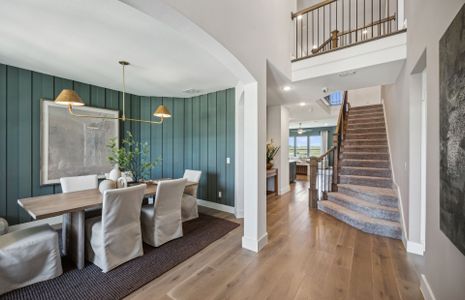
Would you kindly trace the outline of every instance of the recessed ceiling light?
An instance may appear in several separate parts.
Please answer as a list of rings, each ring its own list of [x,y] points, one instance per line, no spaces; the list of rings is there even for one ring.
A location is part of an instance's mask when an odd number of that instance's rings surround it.
[[[182,91],[183,93],[192,94],[197,94],[202,93],[202,90],[198,89],[190,88],[191,89],[187,89]]]
[[[298,15],[297,18],[299,20],[300,20],[304,17],[302,15]]]
[[[289,86],[284,86],[283,89],[283,91],[290,91],[291,89],[291,87]]]
[[[363,35],[366,35],[368,33],[367,29],[364,29],[362,32]]]
[[[312,49],[317,49],[319,47],[317,45],[313,45]]]
[[[344,71],[346,72],[342,72],[337,75],[340,77],[345,77],[352,76],[356,74],[356,71]]]
[[[304,102],[300,102],[299,105],[301,106],[305,106],[307,104]]]
[[[328,123],[324,123],[324,126],[328,126]]]

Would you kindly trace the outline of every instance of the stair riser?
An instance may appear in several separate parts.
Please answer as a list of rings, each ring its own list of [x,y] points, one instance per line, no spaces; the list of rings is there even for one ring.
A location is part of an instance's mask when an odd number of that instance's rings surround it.
[[[386,133],[352,133],[348,132],[346,137],[346,141],[353,139],[386,139]]]
[[[386,153],[374,153],[376,152],[370,153],[355,153],[343,152],[343,160],[346,159],[366,160],[387,160],[389,159],[389,155]]]
[[[355,191],[341,186],[338,186],[338,192],[350,196],[358,198],[358,199],[373,203],[374,204],[382,205],[396,208],[398,207],[397,200],[397,198],[385,195],[373,194]]]
[[[384,114],[382,113],[373,113],[359,114],[349,113],[348,120],[350,122],[356,121],[365,122],[380,121],[384,121]]]
[[[343,166],[341,169],[341,175],[350,175],[363,176],[382,177],[386,177],[390,178],[391,176],[391,171],[388,169],[359,169],[347,168]]]
[[[389,162],[387,161],[383,162],[379,161],[375,161],[375,162],[367,160],[342,160],[342,167],[346,166],[361,167],[381,168],[389,168]]]
[[[378,111],[383,111],[383,107],[381,106],[366,106],[364,107],[351,107],[350,112],[361,112],[377,110]]]
[[[348,135],[352,134],[371,133],[386,133],[386,129],[383,127],[371,127],[352,129],[350,126],[347,130]]]
[[[348,146],[367,145],[372,145],[387,146],[387,140],[373,140],[367,139],[363,140],[347,139],[344,142],[344,146]]]
[[[342,175],[341,174],[340,179],[341,184],[348,184],[366,186],[376,187],[387,188],[391,188],[392,186],[392,180],[390,179],[382,179],[358,178],[350,177]]]
[[[372,123],[364,123],[356,124],[358,123],[353,124],[349,124],[348,127],[348,128],[353,129],[357,129],[374,128],[372,127],[379,128],[385,128],[385,126],[384,122],[376,122]]]
[[[353,145],[348,145],[343,147],[343,151],[348,152],[362,152],[387,153],[388,151],[388,147],[386,146],[382,146],[368,147],[365,145],[351,146]]]
[[[321,211],[323,211],[344,222],[352,226],[365,232],[393,238],[397,239],[401,239],[402,233],[399,228],[393,228],[386,226],[374,224],[368,224],[362,221],[354,219],[346,215],[340,213],[324,206],[319,204],[318,207]]]
[[[384,219],[386,220],[398,222],[400,218],[399,212],[396,212],[388,210],[377,208],[361,206],[354,203],[348,202],[338,198],[328,193],[328,200],[332,201],[338,204],[347,208],[358,212],[370,217],[375,218]]]

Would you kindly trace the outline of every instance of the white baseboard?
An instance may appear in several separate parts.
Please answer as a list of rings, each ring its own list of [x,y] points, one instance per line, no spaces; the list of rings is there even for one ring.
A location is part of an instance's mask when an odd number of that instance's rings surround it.
[[[252,238],[250,238],[243,236],[242,239],[242,247],[249,250],[254,252],[258,252],[266,245],[268,241],[267,238],[268,234],[266,232],[262,237],[257,240]]]
[[[243,209],[241,210],[235,210],[235,217],[238,219],[243,219],[244,217],[244,211]]]
[[[284,187],[280,187],[282,188],[280,189],[278,194],[281,195],[282,195],[290,191],[290,185],[288,185]]]
[[[233,214],[235,214],[235,208],[232,206],[230,206],[213,202],[208,201],[199,199],[197,199],[197,204],[200,206],[202,206],[210,208],[217,210],[222,211]]]
[[[422,293],[425,300],[436,300],[436,297],[435,297],[426,277],[424,274],[421,274],[420,283],[420,290]]]
[[[56,217],[48,218],[46,219],[28,222],[10,226],[8,227],[8,231],[11,232],[28,228],[44,224],[48,224],[54,228],[55,229],[60,228],[62,223],[63,218],[62,216],[58,216]]]
[[[407,244],[406,248],[407,252],[414,254],[423,256],[424,254],[425,248],[424,250],[424,245],[420,243],[407,240]]]

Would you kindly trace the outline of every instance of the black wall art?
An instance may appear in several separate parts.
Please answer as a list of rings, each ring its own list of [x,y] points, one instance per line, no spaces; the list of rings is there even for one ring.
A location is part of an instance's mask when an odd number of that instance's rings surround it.
[[[465,4],[445,32],[440,41],[440,126],[440,229],[465,256]]]

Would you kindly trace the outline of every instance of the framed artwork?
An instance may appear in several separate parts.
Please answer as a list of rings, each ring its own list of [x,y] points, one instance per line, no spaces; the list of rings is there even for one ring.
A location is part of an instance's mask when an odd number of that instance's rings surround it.
[[[67,107],[62,105],[55,104],[53,101],[41,100],[41,175],[40,177],[41,185],[54,184],[58,183],[61,177],[75,176],[95,174],[99,175],[99,178],[104,178],[104,174],[110,171],[113,167],[107,158],[110,152],[107,145],[111,138],[116,138],[119,142],[119,121],[115,120],[87,118],[81,118],[70,115],[67,111]],[[118,117],[119,111],[84,106],[82,107],[73,107],[73,111],[78,114],[87,114],[112,117]]]
[[[445,32],[440,41],[439,46],[440,55],[439,59],[440,65],[440,229],[463,254],[465,254],[465,4]]]

